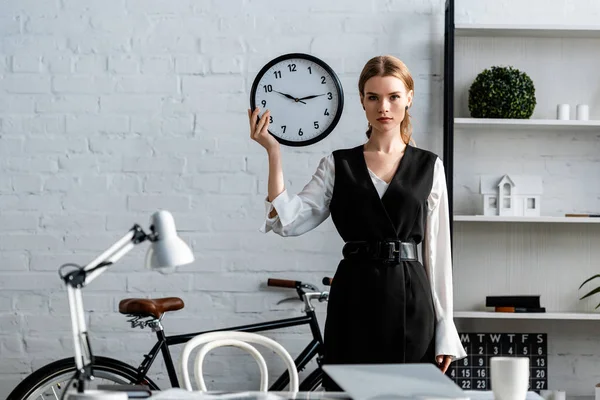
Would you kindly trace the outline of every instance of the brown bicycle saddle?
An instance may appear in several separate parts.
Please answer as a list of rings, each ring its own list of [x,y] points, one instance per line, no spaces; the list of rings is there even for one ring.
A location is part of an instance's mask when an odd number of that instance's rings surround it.
[[[162,314],[169,311],[175,311],[184,308],[184,303],[182,299],[177,297],[170,297],[166,298],[154,299],[134,298],[124,299],[119,302],[119,312],[123,314],[146,315],[153,316],[156,318],[161,318]]]

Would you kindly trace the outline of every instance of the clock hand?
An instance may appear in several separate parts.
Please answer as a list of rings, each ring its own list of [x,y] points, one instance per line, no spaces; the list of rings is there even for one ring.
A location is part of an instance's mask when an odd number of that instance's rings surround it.
[[[282,95],[286,97],[295,101],[296,102],[300,102],[304,104],[307,104],[303,101],[300,101],[303,99],[299,99],[292,96],[288,94],[284,93],[274,90],[273,91]]]
[[[314,95],[303,97],[297,100],[303,100],[310,99],[322,96],[326,95],[325,94],[322,94],[318,95]]]

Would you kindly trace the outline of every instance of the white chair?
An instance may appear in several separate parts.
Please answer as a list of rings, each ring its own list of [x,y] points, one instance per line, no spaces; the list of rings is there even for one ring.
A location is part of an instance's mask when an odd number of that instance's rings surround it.
[[[268,390],[268,371],[264,358],[250,343],[262,345],[275,352],[282,358],[286,365],[290,377],[289,392],[299,392],[299,379],[297,370],[293,359],[283,346],[271,339],[255,333],[232,331],[222,331],[220,332],[214,332],[198,335],[186,343],[182,352],[181,361],[181,366],[184,388],[189,391],[193,390],[189,376],[188,363],[191,352],[198,346],[204,345],[200,350],[195,360],[195,378],[201,391],[207,392],[207,388],[203,376],[202,369],[205,356],[212,350],[218,347],[227,346],[232,346],[240,348],[249,352],[258,363],[261,373],[260,391],[265,392]]]

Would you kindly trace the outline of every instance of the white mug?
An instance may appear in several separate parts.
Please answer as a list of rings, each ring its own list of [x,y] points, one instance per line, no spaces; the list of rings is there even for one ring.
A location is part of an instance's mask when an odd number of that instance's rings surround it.
[[[557,119],[560,120],[569,120],[570,118],[570,108],[569,104],[558,104],[557,109]]]
[[[490,360],[491,374],[491,385],[495,400],[525,400],[526,398],[529,385],[530,372],[529,371],[529,358],[525,357],[492,357]]]
[[[589,120],[589,106],[585,104],[578,104],[576,107],[576,116],[577,120]]]
[[[561,390],[554,390],[552,399],[555,400],[566,400],[566,392]]]

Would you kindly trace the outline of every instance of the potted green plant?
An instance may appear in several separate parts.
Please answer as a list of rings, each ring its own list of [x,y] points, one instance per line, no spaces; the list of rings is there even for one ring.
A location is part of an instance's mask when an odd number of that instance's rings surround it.
[[[592,290],[588,293],[580,298],[580,300],[582,300],[593,295],[597,293],[600,293],[600,286]],[[600,274],[597,274],[589,278],[582,283],[579,288],[580,289],[587,283],[596,278],[600,278]],[[600,303],[594,308],[597,309],[600,307]]]
[[[526,119],[530,118],[536,105],[535,88],[532,80],[527,74],[513,67],[493,66],[479,73],[469,89],[468,105],[472,118],[499,118]]]

